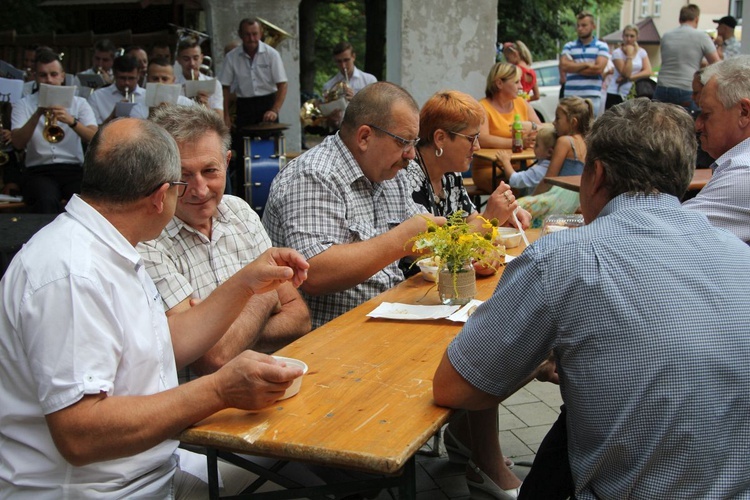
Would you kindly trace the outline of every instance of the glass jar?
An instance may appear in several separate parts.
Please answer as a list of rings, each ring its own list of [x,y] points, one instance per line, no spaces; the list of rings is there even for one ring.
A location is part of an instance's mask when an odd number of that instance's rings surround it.
[[[474,298],[477,292],[476,287],[476,276],[474,268],[471,262],[467,262],[462,265],[458,271],[454,273],[447,265],[441,267],[438,278],[438,291],[441,303],[447,305],[465,305]]]

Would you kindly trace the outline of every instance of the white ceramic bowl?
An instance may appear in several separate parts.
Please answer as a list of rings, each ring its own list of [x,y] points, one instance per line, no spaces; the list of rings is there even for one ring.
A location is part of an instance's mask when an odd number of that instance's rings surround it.
[[[498,234],[496,239],[500,242],[507,248],[513,248],[518,247],[522,239],[521,233],[518,229],[507,227],[497,227]]]
[[[302,377],[308,372],[308,365],[302,361],[297,359],[278,356],[273,356],[276,360],[284,363],[288,366],[295,366],[300,367],[303,371],[302,375],[298,377],[293,381],[291,386],[288,387],[284,394],[279,400],[283,400],[291,397],[297,394],[300,390],[302,382]]]
[[[435,282],[437,279],[438,271],[439,271],[438,267],[432,259],[425,259],[417,263],[421,271],[423,278],[427,281]]]

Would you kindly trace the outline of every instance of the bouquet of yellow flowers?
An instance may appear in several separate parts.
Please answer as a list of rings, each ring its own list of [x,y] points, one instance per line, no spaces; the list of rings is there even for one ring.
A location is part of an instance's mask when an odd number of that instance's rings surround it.
[[[465,265],[473,262],[495,269],[496,263],[504,261],[505,250],[504,246],[495,244],[498,223],[496,219],[488,220],[481,217],[483,222],[482,226],[485,232],[478,232],[466,222],[466,211],[458,211],[449,216],[445,225],[439,226],[427,218],[427,230],[407,241],[407,245],[411,243],[413,252],[422,251],[421,255],[416,259],[415,263],[428,258],[432,258],[438,261],[438,266],[444,266],[453,274],[460,272]]]

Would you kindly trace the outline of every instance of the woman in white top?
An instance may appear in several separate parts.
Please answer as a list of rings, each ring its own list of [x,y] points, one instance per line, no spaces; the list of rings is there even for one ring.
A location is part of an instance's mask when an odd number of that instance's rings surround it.
[[[634,25],[628,25],[623,30],[623,44],[613,52],[612,58],[615,68],[612,84],[608,88],[607,92],[606,109],[622,102],[627,96],[630,91],[634,81],[651,75],[651,66],[647,52],[637,44],[639,29]]]

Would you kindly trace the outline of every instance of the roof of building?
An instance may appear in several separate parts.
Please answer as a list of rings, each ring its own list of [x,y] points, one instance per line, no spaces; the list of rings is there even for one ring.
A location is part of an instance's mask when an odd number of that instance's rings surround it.
[[[652,18],[648,17],[635,24],[639,29],[638,43],[641,45],[646,45],[653,44],[658,45],[660,42],[660,36]],[[617,31],[604,36],[600,39],[610,44],[616,44],[622,42],[622,30]]]

